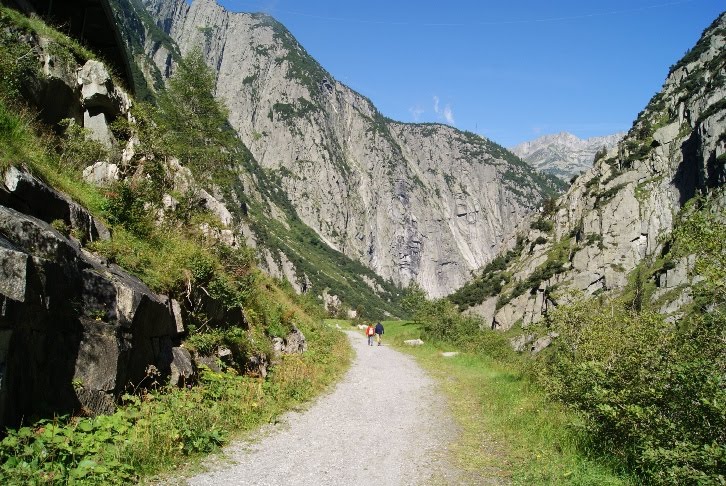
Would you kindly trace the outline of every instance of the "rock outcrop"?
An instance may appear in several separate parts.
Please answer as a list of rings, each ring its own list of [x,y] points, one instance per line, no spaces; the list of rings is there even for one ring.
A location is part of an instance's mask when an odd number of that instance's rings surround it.
[[[143,5],[184,54],[200,46],[208,63],[217,73],[216,95],[230,110],[230,121],[261,166],[279,176],[281,186],[302,221],[315,230],[326,244],[374,270],[377,274],[402,286],[416,280],[432,296],[443,295],[467,281],[470,271],[488,262],[501,246],[502,239],[539,201],[555,182],[539,177],[525,164],[491,141],[441,125],[411,125],[396,123],[384,118],[367,99],[340,83],[311,58],[284,27],[267,15],[230,13],[211,0],[146,0]],[[161,44],[149,44],[147,54],[167,76],[175,61],[170,51],[163,55]]]
[[[536,169],[556,176],[566,181],[586,171],[592,167],[596,154],[602,150],[607,151],[614,148],[626,133],[617,133],[610,135],[581,139],[574,135],[566,132],[562,132],[557,134],[545,135],[530,141],[524,142],[510,149],[515,154]]]
[[[624,139],[576,181],[549,214],[542,214],[524,222],[520,230],[520,253],[505,268],[512,280],[500,293],[496,306],[479,306],[475,308],[494,328],[507,329],[518,323],[523,326],[538,321],[549,308],[567,300],[573,291],[587,296],[605,291],[623,289],[627,284],[627,276],[643,259],[652,259],[664,253],[663,242],[672,229],[677,214],[684,204],[697,194],[708,193],[726,183],[726,13],[707,29],[699,42],[685,58],[673,67],[662,89],[641,113]],[[657,284],[668,289],[684,287],[685,294],[673,295],[662,309],[671,312],[688,301],[687,289],[693,278],[688,261],[681,261],[657,279]]]
[[[170,373],[178,327],[170,301],[153,293],[147,286],[115,265],[106,263],[83,250],[77,240],[68,237],[49,224],[59,215],[73,215],[70,220],[71,230],[79,228],[88,234],[107,235],[108,231],[82,208],[23,171],[12,168],[5,173],[5,186],[0,188],[4,201],[0,208],[0,366],[0,423],[14,423],[40,415],[85,410],[90,413],[103,413],[113,410],[116,398],[129,386],[142,385],[152,371],[166,377]],[[27,215],[8,206],[25,207]]]

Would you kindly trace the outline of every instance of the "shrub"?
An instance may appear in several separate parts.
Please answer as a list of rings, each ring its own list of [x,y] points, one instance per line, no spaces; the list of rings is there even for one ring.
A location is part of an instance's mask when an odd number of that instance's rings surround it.
[[[549,326],[560,334],[551,352],[542,358],[542,380],[551,394],[579,410],[586,419],[584,425],[594,447],[623,458],[640,475],[653,484],[720,484],[718,478],[726,475],[726,369],[722,346],[726,333],[726,322],[723,311],[709,313],[680,328],[668,323],[658,314],[646,311],[636,314],[625,311],[620,302],[609,302],[602,306],[593,301],[583,301],[571,306],[560,307],[548,316]]]
[[[107,194],[107,198],[102,208],[110,223],[116,225],[120,225],[135,235],[141,237],[147,237],[151,235],[153,228],[153,217],[145,207],[145,190],[148,182],[142,181],[136,181],[122,180],[112,185]]]
[[[100,142],[90,138],[90,130],[84,128],[80,126],[71,119],[64,119],[59,123],[64,129],[64,134],[61,139],[60,154],[60,161],[63,166],[76,170],[80,170],[100,160],[108,158],[109,154],[109,150]]]
[[[453,303],[445,299],[438,299],[436,300],[423,302],[419,307],[415,315],[416,321],[420,322],[423,330],[432,338],[447,341],[454,343],[465,342],[480,331],[483,326],[481,319],[474,316],[469,316],[461,314]]]
[[[548,233],[552,231],[554,227],[553,221],[545,220],[544,218],[540,218],[530,223],[530,228],[541,231],[545,233]]]

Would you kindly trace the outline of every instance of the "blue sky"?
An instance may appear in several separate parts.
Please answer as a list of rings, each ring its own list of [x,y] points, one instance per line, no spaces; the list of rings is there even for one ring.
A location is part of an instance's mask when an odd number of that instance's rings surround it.
[[[612,0],[593,2],[563,0],[539,1],[442,0],[437,1],[349,0],[216,0],[231,11],[268,13],[284,24],[312,56],[337,79],[371,99],[384,115],[403,122],[440,122],[481,134],[507,147],[545,134],[567,131],[583,138],[627,130],[653,94],[659,91],[670,67],[697,41],[703,31],[726,7],[722,0]]]

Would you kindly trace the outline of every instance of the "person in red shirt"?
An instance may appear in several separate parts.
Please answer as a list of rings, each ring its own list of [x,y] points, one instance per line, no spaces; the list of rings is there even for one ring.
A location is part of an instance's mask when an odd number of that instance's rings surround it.
[[[374,326],[370,323],[369,323],[366,329],[365,333],[368,339],[368,344],[369,346],[373,346],[373,342],[375,331],[375,330]]]

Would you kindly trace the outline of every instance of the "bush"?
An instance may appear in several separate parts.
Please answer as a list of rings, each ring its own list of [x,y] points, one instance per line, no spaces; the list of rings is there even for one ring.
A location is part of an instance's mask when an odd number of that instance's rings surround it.
[[[621,302],[611,302],[601,307],[592,301],[583,301],[571,306],[561,307],[548,315],[549,325],[561,335],[550,353],[543,357],[541,378],[552,395],[579,410],[586,419],[584,426],[595,448],[622,458],[648,482],[656,484],[717,484],[726,474],[726,363],[723,351],[726,327],[723,310],[706,314],[680,328],[666,322],[659,314],[646,311],[636,314],[622,310]]]
[[[483,328],[483,323],[480,318],[461,314],[453,303],[445,299],[439,299],[437,300],[424,302],[419,308],[415,315],[416,321],[420,322],[422,328],[431,338],[456,343],[462,343],[466,342],[479,332]]]
[[[111,224],[120,225],[136,236],[147,237],[151,235],[154,225],[152,216],[145,206],[145,197],[146,181],[138,182],[123,180],[114,184],[107,193],[107,199],[104,203],[103,210]]]
[[[543,219],[544,218],[540,218],[530,223],[530,228],[538,230],[543,232],[548,233],[552,231],[554,227],[554,225],[551,221]]]
[[[90,138],[91,131],[80,126],[71,119],[64,119],[59,124],[65,129],[64,134],[61,139],[60,156],[60,161],[61,165],[74,170],[80,170],[101,160],[109,158],[109,150],[100,142]]]

